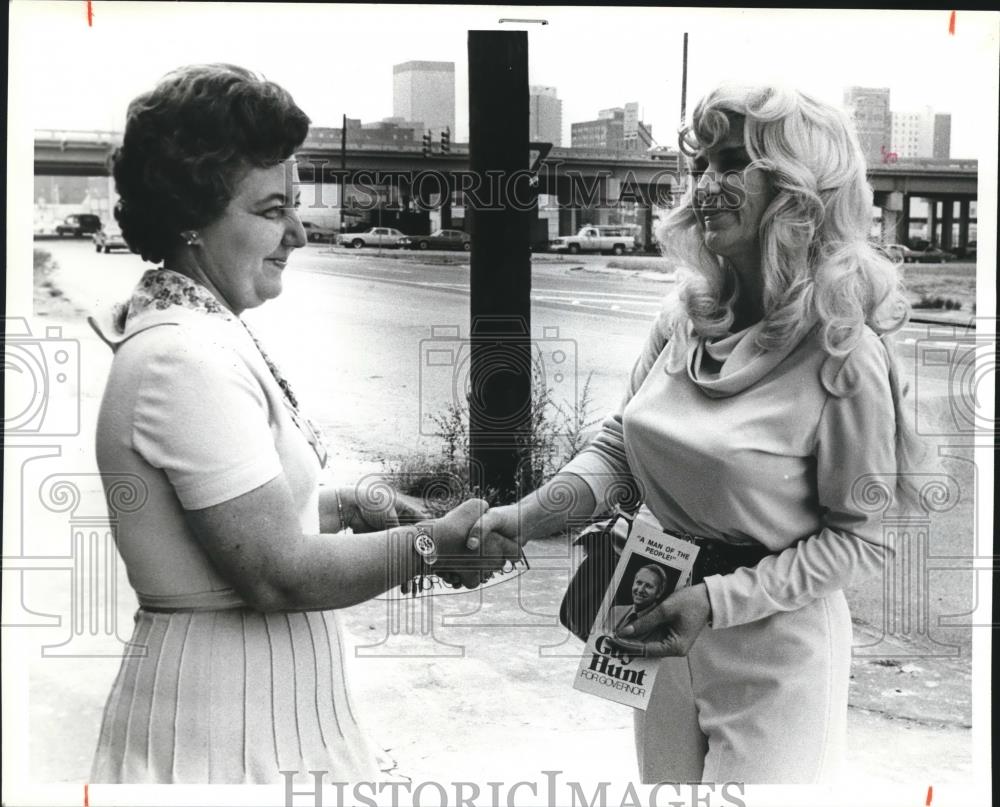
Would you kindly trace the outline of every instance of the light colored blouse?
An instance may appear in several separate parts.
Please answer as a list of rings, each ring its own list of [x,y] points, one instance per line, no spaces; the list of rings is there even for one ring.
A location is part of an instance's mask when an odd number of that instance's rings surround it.
[[[752,340],[760,324],[712,343],[695,336],[689,323],[678,324],[671,305],[660,314],[633,369],[621,408],[607,419],[593,442],[563,469],[587,480],[603,513],[608,492],[626,474],[639,486],[643,502],[665,529],[738,544],[759,542],[774,552],[755,567],[705,578],[715,628],[729,627],[798,608],[880,570],[886,552],[879,515],[861,506],[861,488],[875,475],[895,475],[895,411],[890,388],[888,355],[879,337],[867,327],[857,347],[845,358],[830,357],[822,348],[817,329],[780,351],[760,351]]]

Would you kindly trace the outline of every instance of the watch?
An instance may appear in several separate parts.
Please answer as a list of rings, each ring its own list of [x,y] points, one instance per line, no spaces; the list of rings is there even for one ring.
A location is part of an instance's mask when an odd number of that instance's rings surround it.
[[[438,561],[438,552],[436,543],[432,535],[424,529],[419,528],[413,538],[413,547],[423,562],[427,566],[432,566]]]

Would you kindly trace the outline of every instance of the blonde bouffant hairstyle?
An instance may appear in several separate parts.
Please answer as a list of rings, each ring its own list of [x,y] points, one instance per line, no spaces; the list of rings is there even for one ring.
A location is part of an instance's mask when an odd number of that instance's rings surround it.
[[[765,322],[756,339],[761,349],[775,349],[801,336],[803,330],[819,324],[824,348],[832,355],[847,355],[860,338],[865,324],[881,335],[899,330],[910,314],[896,265],[868,240],[872,221],[873,193],[866,176],[867,165],[852,124],[843,112],[800,92],[777,87],[750,88],[726,84],[710,92],[695,108],[692,125],[681,132],[680,147],[688,156],[719,143],[728,133],[732,115],[743,118],[745,146],[753,164],[767,173],[776,194],[760,223]],[[708,337],[725,335],[733,322],[739,283],[735,268],[706,248],[693,209],[693,194],[690,188],[677,208],[665,219],[657,234],[664,253],[682,269],[679,289],[684,311],[698,334]]]
[[[922,464],[924,452],[905,410],[893,334],[908,321],[910,312],[898,268],[869,237],[872,224],[873,192],[867,180],[867,165],[852,122],[843,111],[798,91],[775,86],[753,87],[722,85],[711,92],[695,107],[691,126],[680,130],[680,149],[689,157],[724,140],[734,116],[743,118],[745,147],[753,165],[766,172],[776,194],[762,216],[759,230],[764,318],[756,337],[757,346],[765,351],[786,346],[816,327],[824,350],[831,356],[847,357],[860,340],[867,326],[881,337],[889,358],[889,378],[896,416],[896,449],[902,499],[913,501],[913,488],[905,479]],[[740,292],[738,272],[726,259],[707,250],[694,211],[694,188],[690,186],[677,207],[668,215],[656,233],[663,252],[678,268],[679,320],[687,319],[697,335],[710,338],[727,334],[734,321],[734,307]]]

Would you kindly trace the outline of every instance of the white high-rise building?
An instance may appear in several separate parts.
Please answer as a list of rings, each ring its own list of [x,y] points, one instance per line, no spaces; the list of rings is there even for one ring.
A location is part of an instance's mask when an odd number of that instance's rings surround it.
[[[562,102],[557,96],[557,89],[553,87],[532,85],[529,89],[529,140],[536,142],[548,142],[559,148],[562,144]]]
[[[444,129],[449,129],[453,139],[456,133],[455,120],[455,66],[453,62],[410,61],[393,66],[393,117],[411,122],[415,121],[422,122],[436,140]]]
[[[935,115],[931,107],[925,107],[924,111],[910,112],[892,111],[891,116],[892,123],[891,136],[892,151],[900,158],[929,158],[934,156],[934,143]]]

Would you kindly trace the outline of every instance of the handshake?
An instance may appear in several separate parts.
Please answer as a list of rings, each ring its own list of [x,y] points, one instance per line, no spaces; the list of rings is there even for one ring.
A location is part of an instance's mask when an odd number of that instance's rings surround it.
[[[439,518],[417,522],[417,526],[423,528],[432,536],[437,552],[437,558],[430,570],[445,584],[453,588],[475,588],[490,579],[494,573],[523,559],[522,543],[519,539],[518,506],[510,505],[491,509],[485,500],[470,499]],[[403,591],[408,592],[409,584],[403,583]]]

